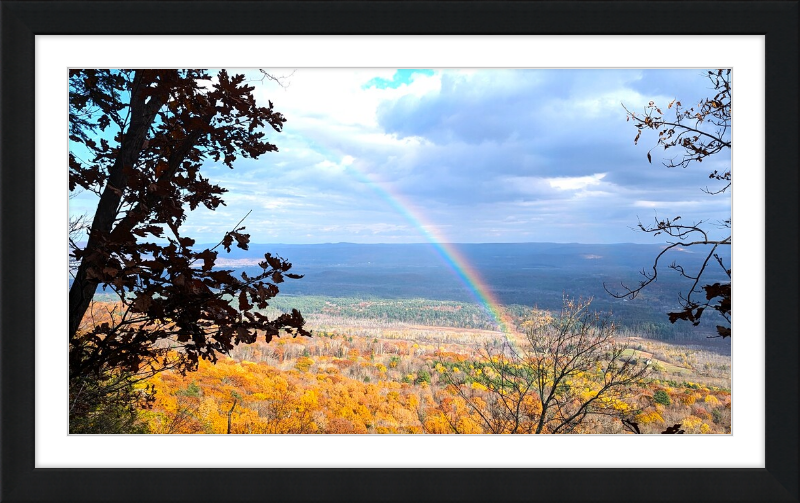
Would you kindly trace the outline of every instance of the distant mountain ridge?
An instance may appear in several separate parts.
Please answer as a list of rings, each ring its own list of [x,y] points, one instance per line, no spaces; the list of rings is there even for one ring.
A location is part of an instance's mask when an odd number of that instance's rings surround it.
[[[612,291],[621,291],[620,282],[634,287],[641,278],[640,270],[652,270],[653,261],[664,245],[550,243],[511,243],[507,244],[462,244],[452,245],[470,268],[474,269],[495,298],[504,304],[518,304],[553,309],[559,307],[563,295],[594,298],[597,309],[628,313],[629,319],[666,321],[666,312],[676,307],[679,295],[692,285],[667,266],[674,260],[687,267],[696,267],[705,257],[697,247],[688,252],[673,252],[662,258],[658,281],[650,286],[634,301],[615,299],[605,291],[604,284]],[[223,257],[238,260],[248,257],[255,259],[267,252],[279,255],[293,264],[293,272],[306,275],[303,279],[284,282],[280,287],[283,294],[386,298],[424,298],[472,302],[476,300],[474,290],[454,273],[452,264],[430,244],[366,244],[339,243],[312,245],[258,244]],[[709,276],[708,280],[723,281],[727,279],[720,270],[718,277]]]
[[[658,281],[650,285],[634,300],[615,299],[605,291],[604,284],[612,291],[621,292],[620,282],[636,287],[643,270],[651,271],[654,259],[665,245],[652,244],[506,243],[452,245],[470,269],[475,270],[494,298],[504,305],[516,304],[558,310],[563,296],[594,298],[593,307],[599,310],[612,311],[629,325],[656,324],[670,331],[691,329],[690,325],[670,326],[665,313],[678,307],[678,296],[692,285],[667,266],[674,260],[688,268],[697,267],[706,256],[695,246],[688,252],[673,252],[662,258]],[[256,265],[266,253],[280,256],[293,264],[292,272],[304,275],[302,279],[280,283],[280,295],[293,295],[395,299],[421,298],[447,301],[478,302],[474,289],[455,273],[451,261],[430,244],[370,244],[336,243],[332,244],[251,244],[248,250],[232,249],[231,253],[220,252],[218,266],[255,274],[259,270]],[[726,281],[728,277],[711,269],[710,281]],[[729,264],[729,255],[723,258]]]
[[[642,261],[645,267],[664,248],[664,244],[636,244],[628,243],[606,244],[558,243],[468,243],[464,244],[451,244],[468,260],[484,264],[496,260],[510,260],[521,265],[526,264],[544,263],[563,266],[565,260],[608,260],[616,262],[634,260]],[[383,263],[415,260],[433,264],[442,261],[434,246],[428,243],[398,244],[368,244],[346,243],[314,244],[277,244],[251,244],[248,250],[232,249],[230,253],[220,253],[219,257],[230,260],[259,259],[266,253],[278,254],[294,263],[341,265],[346,264]],[[681,257],[699,256],[700,252],[693,250],[673,253]],[[201,248],[206,245],[197,245]]]

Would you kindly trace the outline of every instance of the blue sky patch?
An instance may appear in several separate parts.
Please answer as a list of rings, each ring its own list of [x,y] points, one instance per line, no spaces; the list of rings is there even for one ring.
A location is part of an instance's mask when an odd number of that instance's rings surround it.
[[[402,85],[411,83],[413,74],[418,74],[430,76],[434,74],[434,71],[429,69],[398,69],[394,74],[391,80],[378,77],[373,78],[362,86],[362,88],[367,89],[373,87],[380,89],[393,88],[397,88]]]

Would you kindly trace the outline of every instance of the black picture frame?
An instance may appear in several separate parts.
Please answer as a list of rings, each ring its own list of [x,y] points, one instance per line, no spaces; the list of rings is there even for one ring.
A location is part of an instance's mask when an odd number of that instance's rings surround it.
[[[442,1],[387,2],[281,1],[263,2],[241,1],[0,1],[0,97],[2,148],[0,155],[0,268],[2,274],[0,324],[0,450],[0,499],[4,502],[41,501],[440,501],[798,501],[798,196],[798,1],[593,1]],[[301,34],[761,34],[766,36],[766,360],[766,467],[762,469],[78,469],[34,469],[34,102],[34,36],[38,34],[267,34]]]

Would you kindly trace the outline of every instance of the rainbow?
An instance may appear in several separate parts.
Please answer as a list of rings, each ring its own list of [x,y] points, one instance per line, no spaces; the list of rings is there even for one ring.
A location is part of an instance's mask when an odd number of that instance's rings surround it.
[[[344,163],[346,169],[365,184],[416,228],[432,246],[441,259],[460,281],[464,284],[471,295],[489,314],[496,322],[500,331],[504,334],[507,340],[510,334],[515,333],[515,325],[509,316],[504,311],[499,301],[491,289],[476,270],[453,244],[446,242],[445,236],[440,232],[434,231],[437,227],[431,222],[426,220],[421,211],[417,210],[409,200],[398,192],[389,190],[384,183],[374,180],[351,163]]]

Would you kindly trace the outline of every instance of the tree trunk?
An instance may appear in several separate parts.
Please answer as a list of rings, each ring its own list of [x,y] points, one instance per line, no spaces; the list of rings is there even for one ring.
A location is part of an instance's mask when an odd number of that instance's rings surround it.
[[[237,402],[237,400],[234,396],[234,400],[231,408],[227,414],[227,429],[226,434],[231,434],[231,420],[234,409]]]
[[[70,302],[69,321],[69,339],[73,340],[98,286],[98,281],[88,277],[88,270],[95,268],[101,268],[105,259],[102,249],[106,238],[111,231],[118,214],[119,203],[127,186],[126,169],[131,169],[135,166],[141,152],[148,131],[153,122],[157,112],[163,104],[163,98],[156,96],[151,97],[148,101],[143,91],[152,79],[147,70],[138,70],[135,74],[131,92],[130,108],[131,118],[129,126],[121,143],[119,155],[109,170],[109,175],[93,219],[89,237],[84,254],[69,293]]]

